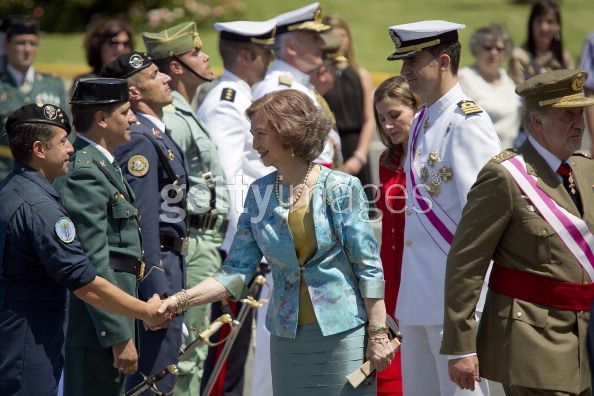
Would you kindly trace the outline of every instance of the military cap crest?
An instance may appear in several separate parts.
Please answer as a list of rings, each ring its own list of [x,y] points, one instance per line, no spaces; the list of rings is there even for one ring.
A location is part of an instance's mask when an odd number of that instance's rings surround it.
[[[66,114],[60,107],[50,104],[29,104],[21,107],[11,114],[6,121],[6,129],[9,135],[11,133],[13,128],[22,123],[40,123],[53,125],[62,128],[70,134],[71,128],[69,119]]]
[[[151,57],[146,53],[133,51],[122,55],[121,55],[113,61],[106,65],[100,74],[102,77],[113,78],[119,78],[124,79],[148,67],[153,64]]]
[[[465,25],[442,20],[426,20],[417,22],[392,26],[389,29],[389,34],[395,48],[395,52],[386,59],[390,61],[408,58],[425,49],[440,45],[454,43],[458,41],[458,30],[465,28]]]
[[[278,35],[293,31],[308,30],[318,32],[329,30],[330,26],[322,23],[322,18],[320,4],[316,2],[298,9],[281,14],[276,17],[277,21],[277,27],[276,34]]]
[[[576,70],[566,69],[560,69],[539,74],[527,80],[516,87],[516,93],[523,97],[526,109],[531,110],[546,107],[573,108],[594,105],[594,99],[586,97],[583,89],[584,83],[587,77],[587,73]]]

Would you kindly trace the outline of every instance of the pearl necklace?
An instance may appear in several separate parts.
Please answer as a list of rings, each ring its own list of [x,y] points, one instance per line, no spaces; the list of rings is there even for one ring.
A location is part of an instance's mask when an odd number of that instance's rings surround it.
[[[307,171],[304,178],[298,191],[290,202],[286,202],[282,201],[280,193],[280,176],[278,172],[275,180],[275,194],[278,201],[282,208],[288,209],[294,206],[300,199],[305,189],[306,185],[310,172],[313,167],[312,162],[308,166]]]

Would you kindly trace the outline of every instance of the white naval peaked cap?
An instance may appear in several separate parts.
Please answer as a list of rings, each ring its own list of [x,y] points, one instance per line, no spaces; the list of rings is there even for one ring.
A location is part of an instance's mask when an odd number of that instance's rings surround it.
[[[281,14],[276,17],[277,21],[277,29],[276,34],[278,35],[289,32],[301,30],[309,30],[319,32],[329,30],[331,27],[322,23],[321,8],[319,3],[316,2],[292,11]]]
[[[443,44],[449,44],[458,41],[458,31],[466,27],[464,24],[455,23],[442,20],[427,20],[417,22],[392,26],[389,29],[389,33],[395,47],[395,52],[386,59],[390,61],[407,58],[425,49]]]
[[[244,42],[251,42],[255,44],[268,47],[273,45],[277,22],[276,18],[273,18],[266,21],[244,21],[222,22],[218,22],[214,24],[214,28],[220,33],[220,38],[226,40]]]

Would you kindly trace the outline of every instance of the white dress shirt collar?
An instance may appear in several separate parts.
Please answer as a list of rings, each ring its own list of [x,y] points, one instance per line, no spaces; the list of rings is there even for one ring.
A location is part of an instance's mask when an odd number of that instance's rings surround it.
[[[105,156],[109,163],[113,163],[115,159],[113,155],[105,148],[101,146],[97,143],[87,138],[82,134],[78,134],[78,137],[85,141],[91,145],[101,153]]]
[[[16,83],[18,87],[22,86],[23,82],[26,81],[31,85],[32,85],[34,81],[35,71],[34,67],[30,66],[25,73],[23,73],[17,70],[8,63],[7,62],[6,68],[9,73],[13,79]]]
[[[137,114],[147,119],[152,123],[163,133],[165,133],[165,124],[159,119],[151,115],[139,112]]]
[[[530,143],[538,153],[538,154],[542,156],[545,161],[551,168],[553,172],[557,172],[557,170],[563,161],[562,161],[549,151],[540,144],[535,138],[528,134],[528,138]]]

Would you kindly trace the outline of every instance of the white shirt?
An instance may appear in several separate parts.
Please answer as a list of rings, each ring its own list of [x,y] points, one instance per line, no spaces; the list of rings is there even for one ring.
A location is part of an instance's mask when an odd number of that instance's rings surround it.
[[[108,150],[101,146],[97,143],[85,137],[83,134],[79,133],[77,136],[91,145],[96,149],[102,154],[104,155],[109,162],[109,163],[113,163],[115,159],[114,157]]]
[[[259,154],[253,149],[253,137],[250,130],[251,124],[245,113],[252,102],[252,93],[251,88],[246,82],[229,71],[225,70],[218,84],[207,94],[197,112],[197,116],[205,125],[217,147],[218,156],[225,175],[226,183],[230,196],[229,223],[222,249],[228,252],[237,229],[237,223],[239,216],[243,211],[243,203],[249,185],[255,180],[273,171],[274,167],[267,167],[261,162]],[[233,100],[224,99],[232,96]]]
[[[166,129],[165,125],[162,120],[159,119],[151,115],[139,112],[135,114],[137,114],[142,116],[146,118],[163,133],[165,133],[165,129]]]
[[[451,172],[451,179],[440,183],[441,193],[432,196],[432,204],[440,206],[454,222],[458,223],[470,188],[475,181],[479,171],[489,159],[500,151],[500,143],[491,121],[486,111],[466,116],[457,105],[461,100],[469,100],[458,84],[426,110],[429,126],[426,130],[421,124],[413,158],[407,157],[405,169],[409,169],[409,161],[413,160],[413,165],[418,175],[425,166],[432,175],[444,170]],[[411,326],[420,325],[441,325],[443,321],[444,288],[447,253],[442,251],[431,239],[431,233],[435,230],[425,230],[418,217],[423,215],[407,209],[405,223],[404,247],[400,289],[396,311],[396,315],[402,324]],[[407,172],[407,205],[410,209],[415,205],[410,177]],[[438,161],[433,165],[428,161],[430,153],[438,154]],[[411,129],[409,145],[412,144],[412,134],[419,120],[417,114]]]
[[[542,156],[545,161],[556,174],[559,180],[562,181],[562,176],[556,173],[559,167],[563,162],[553,154],[545,148],[532,136],[528,133],[528,139],[529,141],[538,153],[538,154]]]
[[[494,127],[502,143],[502,148],[508,148],[513,147],[514,141],[518,134],[521,121],[521,101],[519,96],[515,92],[516,85],[503,68],[499,70],[500,76],[500,80],[499,84],[492,84],[486,81],[477,71],[475,67],[467,67],[460,70],[458,74],[461,86],[464,92],[488,113],[494,125]]]
[[[10,65],[10,63],[6,63],[6,69],[16,83],[18,87],[22,86],[25,81],[29,83],[31,87],[34,84],[35,70],[33,66],[30,66],[25,73],[19,71]]]

